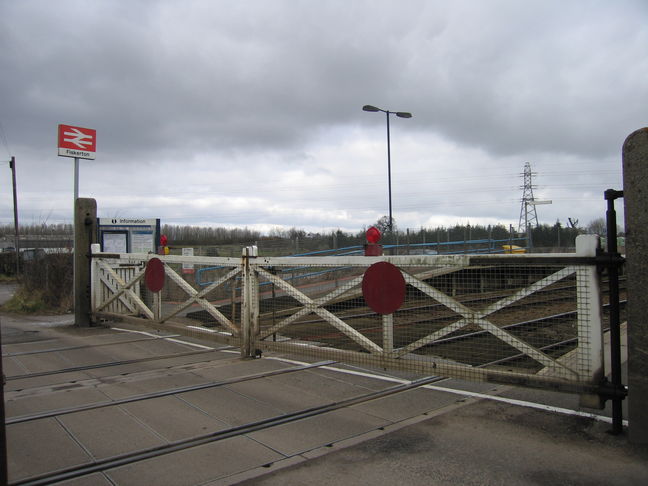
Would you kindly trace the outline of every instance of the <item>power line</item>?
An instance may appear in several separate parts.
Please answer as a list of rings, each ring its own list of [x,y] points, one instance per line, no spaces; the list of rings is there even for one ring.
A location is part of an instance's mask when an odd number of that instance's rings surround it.
[[[11,151],[9,146],[7,137],[1,121],[0,122],[0,139],[5,147],[8,155],[11,156]]]

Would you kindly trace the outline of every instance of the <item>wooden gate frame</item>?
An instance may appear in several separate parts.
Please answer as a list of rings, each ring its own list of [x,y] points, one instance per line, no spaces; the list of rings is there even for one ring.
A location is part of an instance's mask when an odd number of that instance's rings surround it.
[[[120,301],[133,313],[140,313],[144,319],[163,325],[193,304],[197,304],[229,331],[240,347],[242,357],[254,357],[260,349],[311,355],[326,359],[475,380],[531,386],[590,394],[596,394],[603,375],[603,346],[598,275],[594,259],[598,245],[598,236],[580,235],[577,239],[577,254],[507,255],[455,255],[356,257],[257,257],[253,251],[245,248],[243,258],[161,256],[167,277],[176,283],[189,297],[164,314],[159,300],[154,303],[152,311],[132,289],[144,277],[144,263],[155,255],[117,254],[93,254],[93,310],[95,314],[111,317],[125,317],[105,310],[113,302]],[[397,349],[393,349],[393,318],[383,315],[383,341],[381,346],[370,340],[323,306],[361,284],[362,276],[355,277],[344,286],[318,298],[311,298],[267,269],[274,267],[283,267],[299,265],[316,267],[331,266],[367,267],[379,261],[387,261],[399,266],[406,282],[461,316],[458,320],[431,334]],[[578,288],[586,287],[588,297],[584,303],[578,298],[579,334],[579,347],[574,361],[579,367],[551,357],[489,321],[488,315],[572,274],[576,274]],[[408,272],[407,266],[442,266],[442,273],[484,263],[522,265],[529,263],[564,265],[562,269],[481,310],[473,310]],[[413,351],[469,324],[474,324],[544,365],[544,373],[526,374],[480,368],[436,358],[430,359],[412,355]],[[267,339],[284,327],[310,313],[315,313],[360,346],[365,352],[359,352],[308,345],[304,343],[277,342]],[[261,333],[259,326],[259,277],[272,283],[303,305],[298,311]],[[237,277],[241,278],[243,305],[239,324],[228,319],[204,297],[216,288]],[[199,291],[190,286],[170,267],[170,263],[186,263],[232,267],[228,273]],[[138,263],[142,266],[127,282],[111,267],[120,263],[131,264]],[[106,301],[99,301],[101,286],[113,294]]]

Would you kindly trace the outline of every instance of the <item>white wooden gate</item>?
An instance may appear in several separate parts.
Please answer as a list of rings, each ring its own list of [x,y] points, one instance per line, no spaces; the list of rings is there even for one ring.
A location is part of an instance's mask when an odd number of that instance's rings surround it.
[[[258,257],[248,248],[242,258],[191,257],[124,254],[117,255],[93,254],[93,311],[97,317],[131,319],[157,326],[173,326],[174,331],[208,336],[240,347],[242,356],[253,356],[265,351],[297,353],[319,359],[331,359],[368,366],[403,370],[472,380],[500,382],[595,394],[604,375],[600,285],[594,259],[598,238],[579,235],[576,254],[510,255],[455,255],[359,257]],[[380,316],[364,305],[361,287],[364,271],[378,261],[388,261],[399,268],[407,284],[407,297],[402,307],[393,314]],[[143,297],[142,281],[147,260],[154,257],[163,260],[167,279],[164,291]],[[183,262],[214,272],[213,281],[202,288],[180,272]]]

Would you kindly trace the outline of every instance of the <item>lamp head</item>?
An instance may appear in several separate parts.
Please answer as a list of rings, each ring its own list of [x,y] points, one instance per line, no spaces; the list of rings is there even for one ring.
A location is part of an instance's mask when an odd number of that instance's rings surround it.
[[[412,114],[408,112],[396,112],[396,116],[403,118],[411,118],[412,116]]]
[[[372,112],[376,112],[381,111],[380,109],[374,106],[370,105],[364,105],[362,109],[364,110],[362,111]]]

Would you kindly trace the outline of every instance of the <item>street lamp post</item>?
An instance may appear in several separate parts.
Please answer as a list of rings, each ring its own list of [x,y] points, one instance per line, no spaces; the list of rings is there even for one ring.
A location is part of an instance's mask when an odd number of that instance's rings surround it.
[[[388,186],[389,208],[389,231],[391,232],[393,228],[392,207],[391,175],[390,139],[390,122],[389,115],[394,113],[397,117],[406,118],[411,118],[412,114],[408,112],[397,112],[386,110],[370,105],[366,105],[361,109],[368,112],[382,112],[386,114],[387,130],[387,144],[388,166]]]

